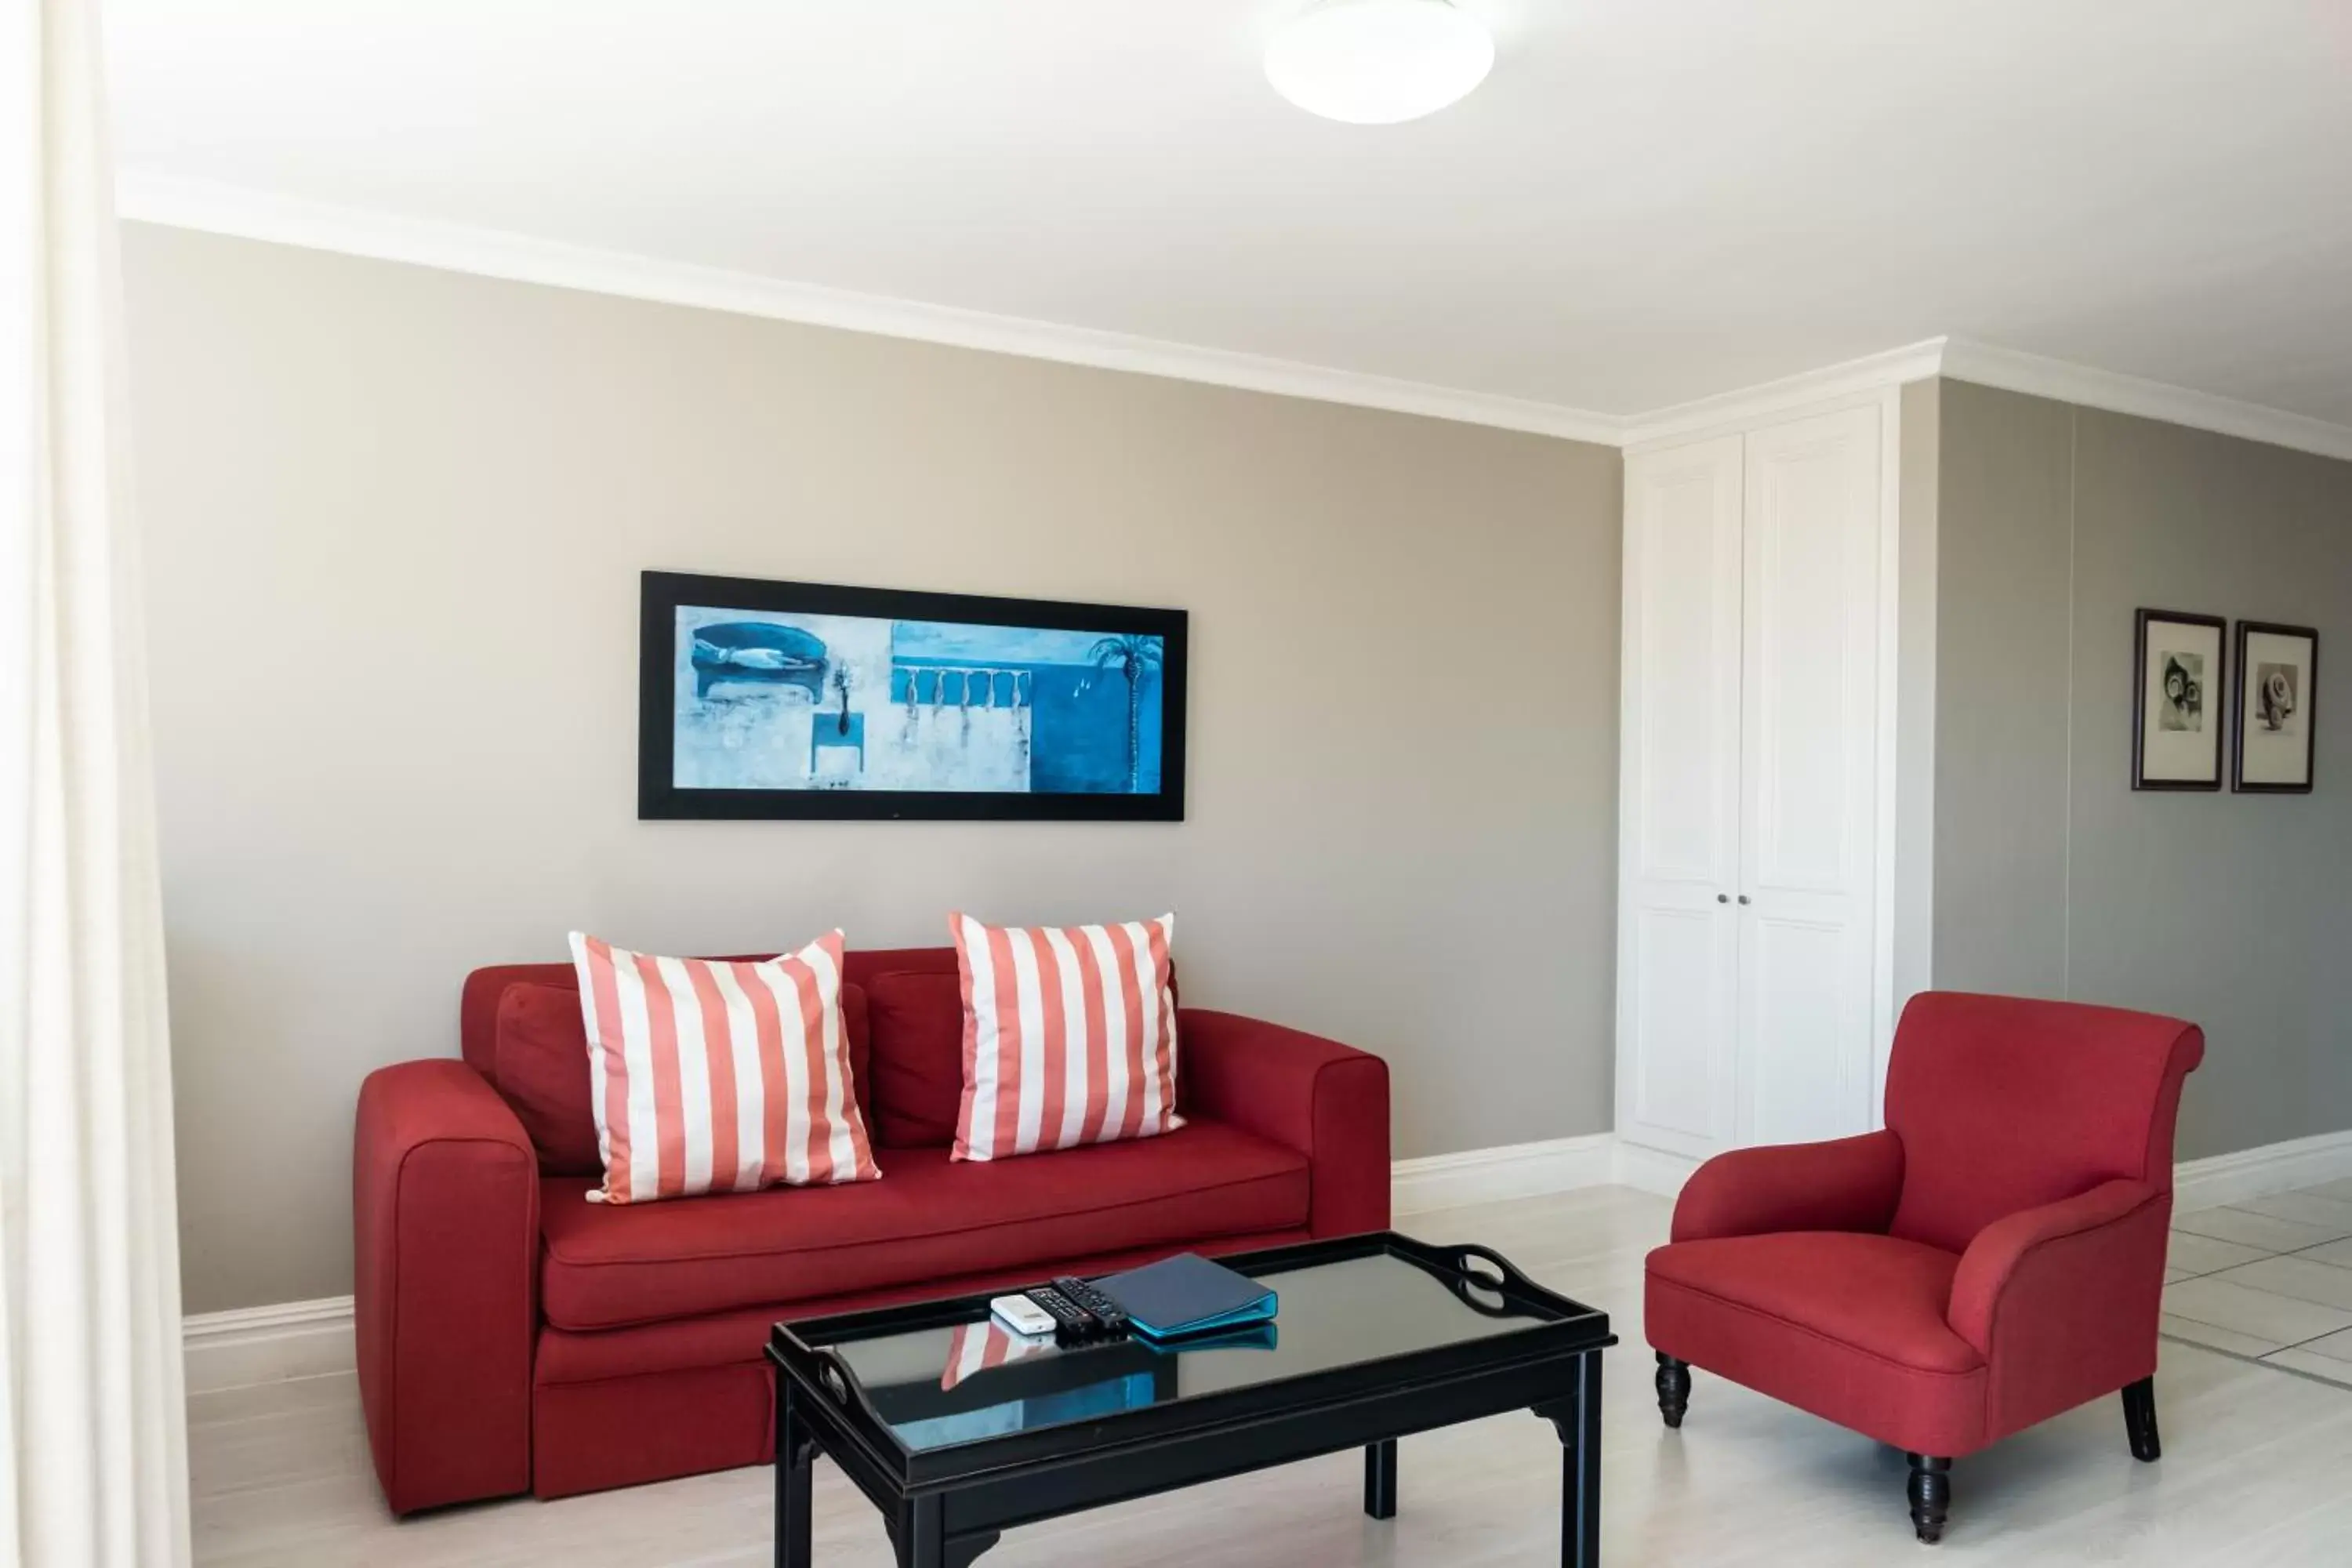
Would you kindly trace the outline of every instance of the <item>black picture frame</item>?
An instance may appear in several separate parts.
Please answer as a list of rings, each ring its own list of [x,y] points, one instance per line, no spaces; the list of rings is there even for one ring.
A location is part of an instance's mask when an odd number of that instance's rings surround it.
[[[2235,667],[2239,673],[2233,690],[2231,792],[2263,795],[2313,794],[2316,755],[2316,696],[2318,688],[2319,633],[2315,627],[2262,621],[2239,620],[2235,626],[2234,648]],[[2246,741],[2253,716],[2250,707],[2247,674],[2252,668],[2248,662],[2249,638],[2257,634],[2307,640],[2309,647],[2306,689],[2299,695],[2305,719],[2305,773],[2301,783],[2250,782],[2245,778]]]
[[[2135,624],[2131,750],[2133,791],[2165,792],[2218,792],[2221,787],[2226,741],[2220,728],[2228,722],[2229,624],[2221,616],[2141,607],[2137,611]],[[2215,668],[2200,696],[2205,711],[2215,719],[2212,769],[2210,778],[2149,777],[2147,771],[2147,742],[2149,691],[2147,655],[2150,628],[2158,623],[2203,627],[2213,632]],[[2221,694],[2222,701],[2212,701],[2213,693]]]
[[[638,817],[645,820],[1024,820],[1174,822],[1183,820],[1189,616],[1181,610],[910,591],[647,570],[642,574],[639,639]],[[711,606],[747,611],[938,621],[1048,630],[1155,636],[1161,639],[1160,785],[1156,793],[785,789],[683,787],[675,784],[676,615],[680,606]]]

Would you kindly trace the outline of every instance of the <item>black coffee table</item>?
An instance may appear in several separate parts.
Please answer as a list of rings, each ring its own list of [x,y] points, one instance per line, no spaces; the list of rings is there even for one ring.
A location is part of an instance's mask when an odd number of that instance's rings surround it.
[[[1433,1246],[1387,1233],[1293,1246],[1221,1259],[1279,1292],[1280,1315],[1268,1331],[1160,1352],[1136,1341],[1063,1350],[1028,1345],[991,1322],[984,1295],[777,1325],[767,1353],[778,1367],[777,1568],[811,1568],[811,1466],[818,1450],[829,1455],[882,1512],[902,1568],[964,1568],[1010,1529],[1092,1508],[1357,1447],[1365,1448],[1365,1510],[1378,1520],[1395,1515],[1398,1437],[1523,1408],[1551,1422],[1563,1447],[1562,1564],[1591,1568],[1598,1564],[1601,1352],[1615,1342],[1606,1314],[1542,1289],[1485,1247]]]

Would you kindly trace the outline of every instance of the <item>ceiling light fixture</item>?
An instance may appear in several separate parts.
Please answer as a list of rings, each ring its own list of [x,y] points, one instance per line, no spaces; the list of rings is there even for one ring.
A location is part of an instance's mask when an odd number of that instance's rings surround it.
[[[1491,35],[1478,19],[1444,0],[1323,0],[1278,26],[1266,47],[1265,71],[1274,88],[1291,103],[1318,116],[1356,124],[1393,124],[1428,115],[1456,102],[1475,89],[1488,74],[1496,53]]]

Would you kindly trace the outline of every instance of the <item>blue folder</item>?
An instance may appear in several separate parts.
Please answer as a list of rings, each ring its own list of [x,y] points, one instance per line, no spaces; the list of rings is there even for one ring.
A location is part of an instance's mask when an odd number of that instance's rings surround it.
[[[1181,1254],[1153,1264],[1099,1280],[1098,1287],[1129,1315],[1133,1331],[1150,1340],[1163,1341],[1214,1333],[1274,1319],[1279,1303],[1276,1293],[1229,1268],[1194,1254]]]

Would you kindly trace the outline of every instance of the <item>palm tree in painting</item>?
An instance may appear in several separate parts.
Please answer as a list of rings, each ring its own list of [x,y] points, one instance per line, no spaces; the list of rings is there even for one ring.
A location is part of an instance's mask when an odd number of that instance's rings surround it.
[[[1162,645],[1160,637],[1123,634],[1102,637],[1091,648],[1089,657],[1094,668],[1117,670],[1126,680],[1128,705],[1127,748],[1129,794],[1140,792],[1142,684],[1147,672],[1161,663]]]

